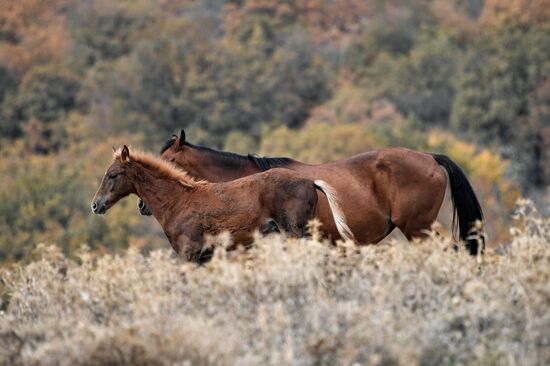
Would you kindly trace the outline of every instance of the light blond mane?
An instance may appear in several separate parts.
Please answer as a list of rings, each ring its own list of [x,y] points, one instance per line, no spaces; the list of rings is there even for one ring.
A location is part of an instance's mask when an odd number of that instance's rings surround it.
[[[136,161],[157,171],[167,178],[172,179],[178,182],[183,186],[192,188],[207,183],[205,180],[196,180],[187,172],[180,167],[173,163],[162,159],[152,153],[132,148],[129,148],[129,157],[130,161]],[[121,159],[122,147],[113,152],[113,160]]]

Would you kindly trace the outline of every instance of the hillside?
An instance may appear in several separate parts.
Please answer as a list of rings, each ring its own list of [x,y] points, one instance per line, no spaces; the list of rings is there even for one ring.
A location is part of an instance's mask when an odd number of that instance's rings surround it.
[[[449,155],[468,175],[488,217],[486,227],[495,246],[509,240],[510,214],[519,195],[532,198],[542,210],[550,207],[546,193],[550,180],[550,20],[545,0],[170,0],[3,0],[0,15],[0,264],[28,261],[37,243],[55,243],[72,259],[83,243],[98,253],[123,251],[132,246],[147,250],[164,247],[166,242],[155,221],[138,217],[133,200],[126,200],[106,219],[90,216],[89,205],[113,146],[131,145],[156,152],[172,134],[184,128],[190,143],[226,151],[291,157],[309,163],[326,162],[377,148],[396,146]]]

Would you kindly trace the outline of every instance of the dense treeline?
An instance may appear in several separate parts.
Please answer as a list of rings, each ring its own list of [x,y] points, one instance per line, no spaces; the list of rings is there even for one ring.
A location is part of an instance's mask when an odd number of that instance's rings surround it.
[[[433,2],[393,0],[226,0],[121,1],[98,0],[3,0],[0,9],[0,168],[0,261],[20,259],[39,241],[56,242],[70,253],[83,242],[94,248],[126,246],[130,243],[146,246],[158,242],[154,224],[138,216],[130,199],[106,220],[89,216],[87,206],[111,145],[133,143],[155,150],[171,134],[185,127],[191,142],[243,152],[277,153],[315,162],[333,159],[372,148],[395,145],[446,152],[463,164],[472,177],[494,219],[494,235],[504,235],[502,219],[508,214],[519,189],[528,194],[550,185],[550,10],[544,0],[438,0]]]

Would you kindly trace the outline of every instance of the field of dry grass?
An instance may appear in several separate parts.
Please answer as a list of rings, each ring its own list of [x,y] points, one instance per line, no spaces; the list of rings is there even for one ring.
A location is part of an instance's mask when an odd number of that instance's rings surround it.
[[[68,260],[53,247],[40,246],[40,259],[24,266],[5,268],[2,273],[5,290],[0,323],[0,365],[203,365],[455,365],[550,365],[550,221],[536,218],[524,204],[520,228],[513,229],[513,241],[497,251],[491,249],[481,258],[472,258],[462,250],[455,253],[450,240],[436,237],[417,243],[395,242],[391,244],[358,248],[343,244],[335,248],[314,238],[307,240],[285,240],[277,236],[258,239],[254,247],[246,252],[216,251],[213,261],[202,267],[179,262],[168,249],[143,255],[131,250],[121,255],[96,257],[83,250],[78,260]]]

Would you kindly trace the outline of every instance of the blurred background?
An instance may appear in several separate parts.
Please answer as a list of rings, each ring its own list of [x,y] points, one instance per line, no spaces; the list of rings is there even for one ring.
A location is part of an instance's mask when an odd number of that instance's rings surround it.
[[[133,245],[144,249],[169,246],[154,219],[139,217],[135,198],[126,199],[101,218],[90,213],[89,202],[111,158],[111,147],[129,144],[158,152],[163,142],[184,127],[190,142],[235,152],[287,156],[310,163],[326,162],[379,147],[398,146],[447,154],[466,170],[482,200],[493,246],[508,241],[510,214],[519,195],[534,199],[542,211],[547,210],[550,175],[550,7],[547,0],[169,0],[0,0],[0,263],[25,260],[38,243],[57,243],[69,256],[84,243],[97,252],[112,251]]]

